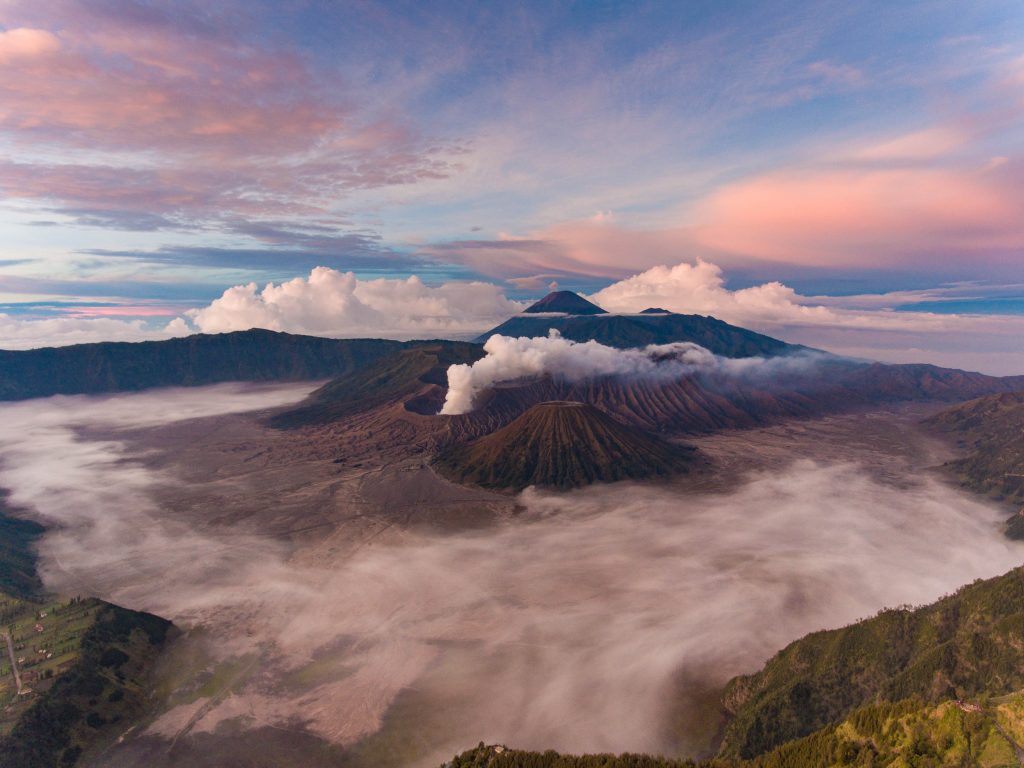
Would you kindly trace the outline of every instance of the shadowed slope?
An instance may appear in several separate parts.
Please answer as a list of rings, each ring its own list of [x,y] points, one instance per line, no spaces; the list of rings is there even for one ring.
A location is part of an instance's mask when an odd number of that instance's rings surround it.
[[[771,356],[796,353],[807,348],[797,345],[793,345],[746,329],[731,325],[715,318],[696,315],[646,313],[634,315],[602,315],[536,316],[520,315],[512,318],[477,338],[481,343],[491,336],[497,334],[513,337],[544,337],[554,328],[566,339],[583,342],[593,340],[605,345],[620,348],[643,347],[648,345],[692,341],[716,354],[728,357]]]
[[[622,424],[595,407],[578,402],[549,402],[536,405],[506,427],[471,444],[451,446],[438,457],[436,465],[441,473],[456,481],[489,487],[519,490],[531,485],[560,488],[570,488],[594,482],[610,482],[654,476],[663,476],[687,470],[695,459],[695,451],[667,443]]]
[[[341,418],[366,411],[405,398],[413,399],[426,385],[439,386],[447,382],[447,370],[450,365],[474,362],[484,354],[478,345],[462,342],[438,341],[434,342],[421,342],[366,363],[363,367],[328,383],[316,391],[302,404],[272,418],[270,424],[278,428],[289,428],[329,423]]]
[[[401,342],[376,339],[330,339],[254,329],[246,331],[209,335],[202,334],[155,342],[108,342],[20,351],[0,351],[0,400],[17,400],[61,394],[90,394],[125,391],[137,391],[152,387],[193,386],[230,381],[294,381],[323,379],[343,375],[384,356],[404,348]]]
[[[927,420],[925,424],[934,429],[953,436],[967,453],[965,457],[947,463],[945,467],[954,474],[964,487],[1014,505],[1024,505],[1024,392],[1014,392],[980,398],[945,410]],[[1024,515],[1019,514],[1010,520],[1009,532],[1012,537],[1024,539]]]

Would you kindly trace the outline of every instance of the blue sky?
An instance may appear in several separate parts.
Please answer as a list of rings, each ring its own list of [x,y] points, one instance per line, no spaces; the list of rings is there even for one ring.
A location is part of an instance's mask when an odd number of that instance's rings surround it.
[[[660,265],[715,263],[732,290],[780,280],[803,297],[918,291],[971,282],[972,297],[893,298],[888,308],[962,314],[1020,313],[1020,299],[1002,295],[1022,274],[1024,179],[1024,7],[1018,2],[669,2],[653,3],[229,2],[210,4],[181,2],[10,0],[0,5],[0,296],[11,340],[33,319],[137,319],[149,330],[212,302],[231,286],[293,280],[321,265],[368,280],[418,275],[429,287],[462,280],[488,280],[512,298],[539,294],[551,282],[588,292]]]

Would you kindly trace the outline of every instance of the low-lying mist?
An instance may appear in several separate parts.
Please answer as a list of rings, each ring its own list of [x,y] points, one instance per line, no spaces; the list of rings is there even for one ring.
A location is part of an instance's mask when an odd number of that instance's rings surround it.
[[[116,437],[91,440],[71,427],[128,427],[300,399],[302,388],[253,391],[220,387],[104,398],[65,398],[0,406],[7,430],[0,442],[0,485],[12,490],[12,501],[55,526],[42,545],[45,577],[53,587],[87,592],[163,614],[185,627],[202,625],[222,655],[260,654],[260,673],[199,717],[195,705],[181,705],[158,719],[149,732],[172,737],[187,723],[197,732],[215,733],[228,720],[244,728],[271,725],[303,729],[340,744],[356,743],[367,764],[375,764],[365,744],[410,742],[419,745],[404,764],[432,765],[480,741],[577,751],[697,750],[716,711],[707,691],[735,674],[750,671],[787,643],[812,630],[844,624],[895,604],[928,602],[976,578],[1003,573],[1021,562],[1024,547],[1000,536],[1002,513],[923,474],[897,485],[878,481],[856,463],[794,462],[783,470],[749,475],[729,493],[692,492],[678,486],[600,485],[565,495],[525,491],[521,516],[483,531],[445,535],[406,531],[329,562],[312,562],[254,531],[191,527],[151,500],[150,489],[174,479],[141,466]]]
[[[42,576],[50,588],[68,593],[94,594],[128,604],[141,604],[156,612],[173,610],[177,584],[202,583],[205,573],[248,565],[250,549],[279,549],[275,543],[245,535],[220,539],[200,533],[159,508],[150,497],[153,489],[167,478],[146,468],[141,461],[145,456],[130,451],[123,441],[107,435],[184,420],[271,408],[300,400],[314,388],[310,384],[266,386],[226,384],[192,389],[162,389],[139,394],[94,397],[61,396],[0,405],[0,420],[5,427],[0,436],[0,487],[9,489],[8,505],[29,513],[51,528],[40,546]],[[154,583],[165,586],[154,595]]]

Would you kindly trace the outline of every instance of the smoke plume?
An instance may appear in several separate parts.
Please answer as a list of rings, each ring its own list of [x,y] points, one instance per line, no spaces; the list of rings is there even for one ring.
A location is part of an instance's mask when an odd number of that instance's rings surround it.
[[[700,373],[759,378],[782,372],[795,373],[805,370],[820,356],[814,353],[794,356],[767,358],[760,357],[728,358],[719,356],[692,342],[680,342],[629,349],[610,347],[595,341],[577,342],[564,338],[553,328],[547,337],[521,337],[491,336],[484,345],[485,357],[472,364],[455,364],[448,368],[448,392],[440,414],[457,415],[471,412],[480,393],[500,383],[547,375],[571,382],[606,376],[622,376],[672,379]]]

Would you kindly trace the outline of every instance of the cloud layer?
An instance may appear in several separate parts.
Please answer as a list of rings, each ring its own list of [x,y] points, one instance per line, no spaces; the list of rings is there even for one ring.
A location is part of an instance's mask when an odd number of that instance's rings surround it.
[[[128,342],[160,340],[188,334],[189,330],[182,320],[173,320],[163,329],[155,329],[141,320],[123,320],[111,317],[80,318],[71,316],[27,320],[0,313],[0,348],[12,350],[31,349],[58,345],[60,346],[108,341],[124,341]]]

